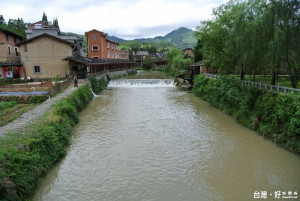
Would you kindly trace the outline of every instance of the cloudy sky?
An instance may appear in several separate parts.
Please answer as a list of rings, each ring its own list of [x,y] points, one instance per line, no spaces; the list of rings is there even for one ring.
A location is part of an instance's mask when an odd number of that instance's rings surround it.
[[[159,36],[163,36],[172,31],[180,27],[185,27],[193,29],[200,24],[200,20],[204,20],[212,18],[212,9],[217,7],[227,1],[225,0],[48,0],[0,0],[0,14],[7,20],[22,17],[25,22],[30,23],[42,20],[43,11],[45,12],[49,21],[53,21],[54,17],[58,19],[59,25],[62,32],[72,32],[80,34],[90,30],[95,29],[105,32],[112,36],[115,36],[126,39],[142,38]]]

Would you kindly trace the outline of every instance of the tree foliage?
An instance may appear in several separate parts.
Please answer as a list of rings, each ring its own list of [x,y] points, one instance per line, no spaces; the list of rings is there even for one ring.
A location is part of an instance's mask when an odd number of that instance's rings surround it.
[[[166,55],[168,62],[168,66],[172,68],[173,70],[176,69],[188,69],[189,65],[193,63],[194,62],[193,58],[184,58],[184,52],[175,48],[169,50]]]
[[[25,30],[27,29],[28,23],[25,23],[23,20],[23,18],[11,19],[9,19],[7,25],[5,20],[3,16],[4,15],[0,15],[0,28],[1,28],[8,31],[12,32],[23,37],[25,37]]]
[[[55,18],[53,20],[53,26],[58,29],[59,29],[59,25],[58,20],[59,19]]]
[[[47,16],[45,12],[43,12],[42,21],[43,22],[47,23],[48,21]]]
[[[247,1],[239,0],[232,0],[227,3],[220,6],[213,11],[214,18],[212,20],[202,21],[195,34],[202,47],[195,49],[203,54],[204,59],[212,60],[211,65],[220,69],[221,73],[239,73],[242,80],[244,77],[245,73],[256,75],[257,74],[271,74],[273,78],[271,83],[275,85],[275,80],[278,74],[282,73],[290,75],[292,87],[296,87],[297,82],[300,78],[300,36],[300,2],[296,0],[251,0]]]
[[[137,51],[147,51],[151,53],[164,52],[168,51],[169,47],[170,49],[171,47],[168,43],[162,42],[160,43],[144,42],[136,40],[127,40],[129,41],[124,41],[120,43],[120,48],[122,49],[131,50],[136,52]]]
[[[4,15],[0,15],[0,24],[6,24],[5,20],[3,16]]]

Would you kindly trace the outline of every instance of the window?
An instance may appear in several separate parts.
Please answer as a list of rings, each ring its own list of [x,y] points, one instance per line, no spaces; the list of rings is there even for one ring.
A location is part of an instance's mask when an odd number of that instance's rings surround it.
[[[11,56],[11,48],[8,44],[8,55]]]
[[[111,48],[114,49],[114,44],[113,45],[112,43]]]
[[[112,53],[112,60],[114,57],[114,53]]]
[[[33,28],[40,29],[42,28],[42,24],[35,24],[35,27]]]
[[[109,48],[109,44],[110,45],[108,41],[107,43],[107,48]]]
[[[15,54],[16,56],[20,56],[19,50],[16,46],[15,48]]]
[[[95,45],[92,46],[92,51],[99,51],[99,46]]]
[[[107,58],[110,58],[110,53],[108,52],[107,54]]]
[[[40,66],[34,66],[34,73],[36,74],[40,74]]]
[[[116,51],[118,48],[118,46],[116,44],[115,47]]]
[[[24,46],[24,51],[27,52],[28,51],[27,48],[27,43],[25,43]]]

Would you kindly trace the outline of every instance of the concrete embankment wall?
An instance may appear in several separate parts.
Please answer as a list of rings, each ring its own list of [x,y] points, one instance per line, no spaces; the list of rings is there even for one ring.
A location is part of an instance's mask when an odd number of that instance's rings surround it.
[[[92,88],[93,92],[97,94],[103,90],[107,85],[110,80],[113,79],[124,76],[131,74],[137,73],[135,69],[128,69],[130,70],[126,70],[120,71],[110,72],[106,74],[102,74],[96,77],[91,77],[88,82],[88,85]]]
[[[107,73],[108,77],[111,79],[117,78],[123,76],[130,74],[135,72],[135,70],[133,69],[129,69],[131,70],[126,70],[113,72]]]

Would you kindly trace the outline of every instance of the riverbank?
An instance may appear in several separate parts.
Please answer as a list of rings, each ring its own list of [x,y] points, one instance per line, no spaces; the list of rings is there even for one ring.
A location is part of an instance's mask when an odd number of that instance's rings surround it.
[[[193,90],[195,95],[209,102],[214,106],[235,117],[240,124],[258,132],[266,138],[271,140],[277,144],[295,153],[300,154],[300,97],[293,95],[285,95],[277,93],[271,91],[267,91],[251,87],[246,87],[238,84],[238,83],[231,80],[221,78],[219,79],[209,79],[202,75],[195,76]]]
[[[53,105],[49,104],[42,104],[41,107],[36,109],[43,115],[37,119],[32,119],[28,118],[28,115],[35,116],[29,113],[27,113],[26,129],[7,134],[0,142],[0,157],[1,161],[0,166],[0,200],[25,200],[32,194],[36,187],[40,177],[44,176],[51,168],[65,153],[65,149],[69,143],[69,136],[73,127],[78,121],[78,114],[92,99],[92,93],[88,85],[77,88],[70,88],[66,92],[54,97],[60,100]],[[46,107],[53,107],[51,110],[43,114],[43,110]]]

